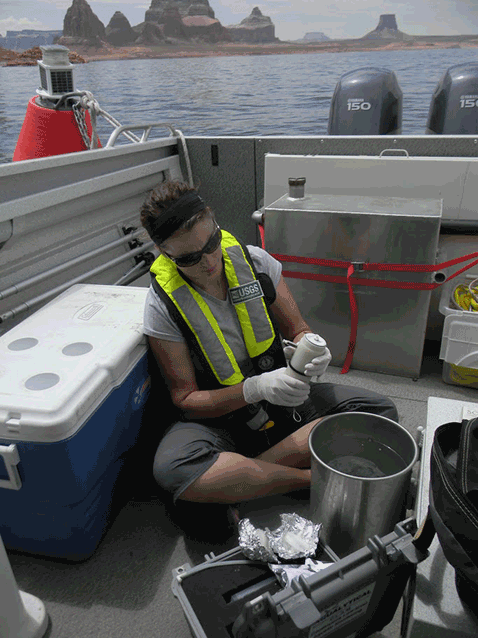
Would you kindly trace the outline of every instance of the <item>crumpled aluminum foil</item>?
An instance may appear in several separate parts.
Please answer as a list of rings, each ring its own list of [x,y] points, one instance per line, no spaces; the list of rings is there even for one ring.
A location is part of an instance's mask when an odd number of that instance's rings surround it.
[[[276,531],[272,533],[271,545],[274,552],[281,558],[287,560],[309,557],[315,554],[318,542],[320,526],[294,513],[290,514],[280,514],[281,521],[281,525]]]
[[[317,548],[320,526],[294,513],[290,514],[280,514],[281,526],[272,532],[267,528],[263,530],[257,528],[246,518],[239,521],[239,544],[245,556],[251,559],[271,563],[278,563],[279,559],[291,560],[313,556]]]
[[[302,575],[306,577],[318,572],[332,564],[331,562],[323,562],[310,558],[306,558],[304,564],[290,565],[292,564],[285,565],[269,564],[270,569],[274,572],[280,584],[284,587],[290,587],[294,578],[297,578]]]
[[[267,527],[265,531],[255,527],[247,517],[239,521],[239,544],[245,556],[252,560],[257,560],[269,563],[274,563],[279,562],[272,549],[269,536],[271,532]]]

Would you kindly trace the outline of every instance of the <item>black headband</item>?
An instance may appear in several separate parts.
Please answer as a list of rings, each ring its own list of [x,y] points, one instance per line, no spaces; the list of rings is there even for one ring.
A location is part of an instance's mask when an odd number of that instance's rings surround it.
[[[152,222],[150,226],[150,233],[151,238],[158,246],[173,234],[187,221],[196,214],[202,211],[206,208],[205,204],[201,197],[194,191],[188,191],[182,195],[176,200],[162,213],[160,217]]]

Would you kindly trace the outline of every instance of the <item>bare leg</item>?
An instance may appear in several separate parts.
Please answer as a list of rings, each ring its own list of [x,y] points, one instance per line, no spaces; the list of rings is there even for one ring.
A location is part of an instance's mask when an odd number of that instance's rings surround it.
[[[222,452],[214,464],[181,494],[180,499],[198,502],[233,503],[257,498],[268,495],[285,493],[298,489],[302,489],[310,486],[310,470],[291,467],[257,459],[251,459],[232,452]]]
[[[310,452],[308,442],[309,436],[311,431],[316,424],[322,420],[323,416],[308,423],[275,445],[258,456],[256,460],[265,461],[291,467],[300,468],[310,468]]]

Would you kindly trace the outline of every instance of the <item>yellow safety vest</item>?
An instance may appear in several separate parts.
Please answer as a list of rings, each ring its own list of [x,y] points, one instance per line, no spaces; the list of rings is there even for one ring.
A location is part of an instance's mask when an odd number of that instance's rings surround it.
[[[164,255],[160,255],[150,267],[157,283],[172,302],[194,335],[205,358],[219,383],[226,386],[238,384],[245,378],[206,300],[182,277],[175,264]],[[253,359],[265,353],[272,345],[276,336],[272,322],[268,312],[259,280],[255,278],[254,272],[239,242],[232,234],[223,230],[221,246],[229,289],[228,294],[235,308],[239,320],[248,354]]]

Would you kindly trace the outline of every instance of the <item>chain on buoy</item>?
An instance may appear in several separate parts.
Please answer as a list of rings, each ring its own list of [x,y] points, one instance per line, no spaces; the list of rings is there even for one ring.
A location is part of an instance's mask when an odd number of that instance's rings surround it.
[[[37,95],[29,100],[25,117],[12,160],[19,161],[63,154],[101,147],[96,131],[96,117],[99,107],[90,92],[75,92],[73,77],[73,64],[70,63],[67,48],[61,45],[46,45],[40,47],[44,57],[38,61],[40,72],[41,86],[37,91]]]

